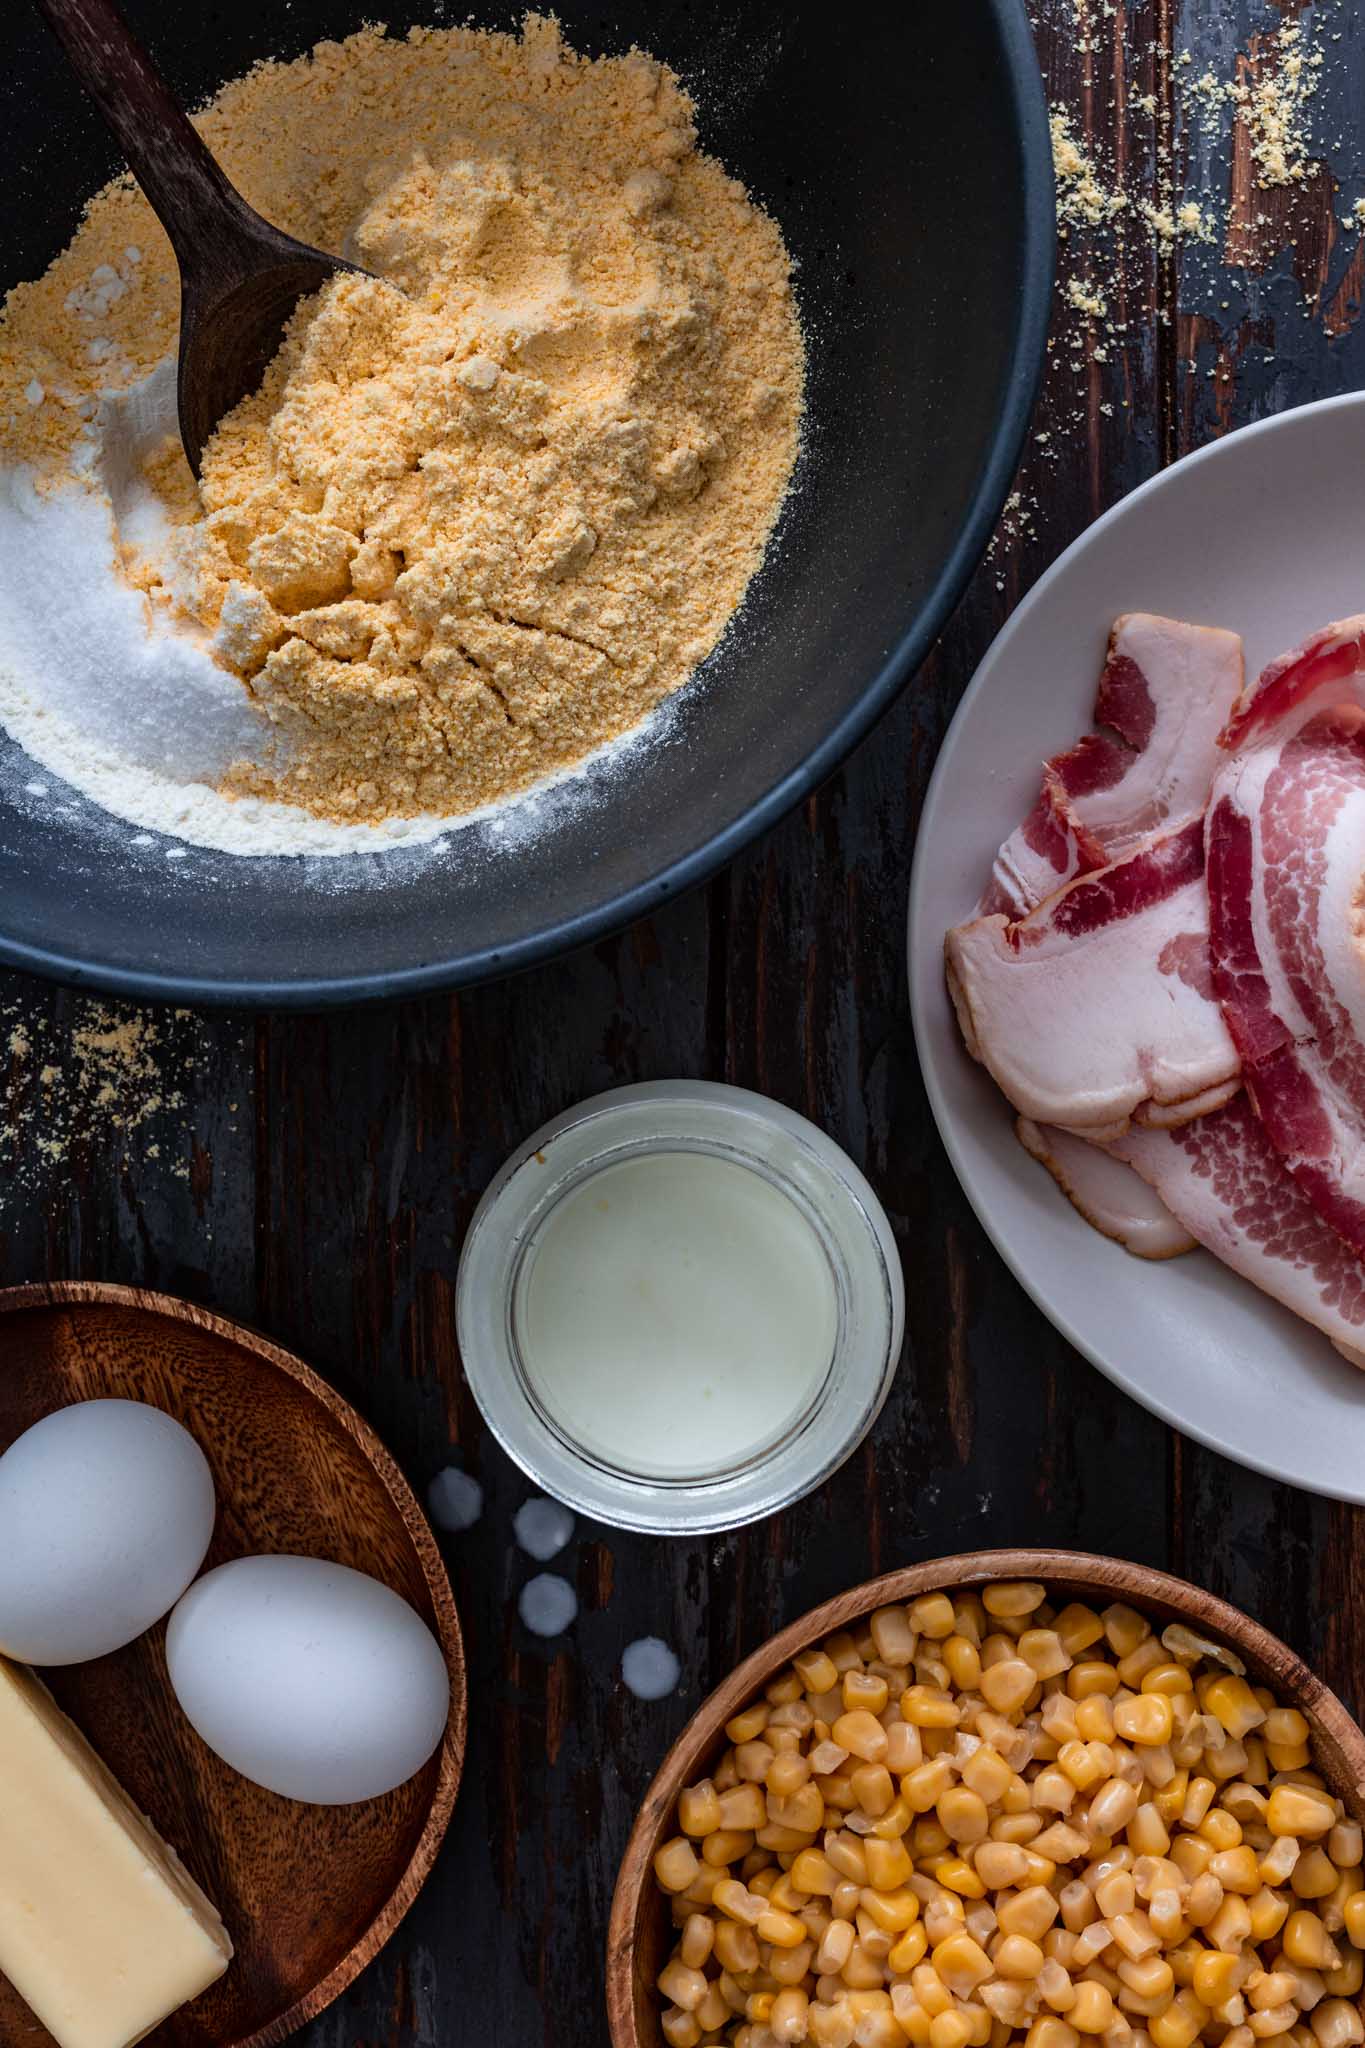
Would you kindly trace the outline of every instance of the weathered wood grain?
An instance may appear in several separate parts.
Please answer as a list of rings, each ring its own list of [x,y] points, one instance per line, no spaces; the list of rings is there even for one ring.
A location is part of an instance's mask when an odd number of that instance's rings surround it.
[[[1361,240],[1341,220],[1365,189],[1365,29],[1360,8],[1229,0],[1038,0],[1036,30],[1049,96],[1125,207],[1108,229],[1072,228],[1062,244],[1057,313],[1036,427],[997,543],[920,680],[837,778],[709,889],[579,958],[464,997],[332,1019],[158,1019],[183,1105],[96,1126],[49,1152],[49,1124],[28,1114],[0,1164],[0,1279],[83,1274],[165,1287],[252,1319],[308,1358],[372,1420],[418,1488],[456,1458],[485,1485],[484,1518],[443,1543],[466,1631],[472,1681],[466,1786],[434,1877],[379,1960],[301,2039],[315,2048],[601,2048],[602,1950],[612,1883],[636,1804],[672,1738],[705,1692],[774,1628],[870,1573],[984,1543],[1078,1545],[1172,1567],[1246,1607],[1319,1667],[1348,1703],[1365,1704],[1365,1547],[1361,1517],[1258,1478],[1172,1436],[1069,1351],[1002,1267],[965,1203],[933,1131],[910,1043],[903,932],[910,849],[933,756],[970,672],[1017,599],[1090,519],[1174,455],[1261,414],[1363,381]],[[516,1595],[537,1566],[514,1548],[510,1517],[531,1489],[484,1436],[462,1385],[452,1319],[457,1247],[479,1192],[509,1147],[542,1119],[595,1088],[673,1073],[711,1075],[767,1090],[822,1122],[861,1162],[887,1202],[905,1261],[909,1306],[905,1366],[868,1447],[812,1501],[743,1535],[678,1544],[580,1526],[556,1568],[576,1584],[581,1616],[566,1638],[543,1643],[519,1623]],[[1333,42],[1311,116],[1341,191],[1320,174],[1255,217],[1235,136],[1210,132],[1192,86],[1205,72],[1231,79],[1253,36],[1317,14]],[[0,995],[0,1050],[19,1107],[39,1089],[33,1061],[5,1052],[15,1027],[45,1034],[64,1065],[87,1010],[81,999],[9,976]],[[668,1638],[684,1662],[678,1695],[645,1705],[620,1684],[621,1650],[646,1632]],[[1213,195],[1217,235],[1164,251],[1141,208]]]

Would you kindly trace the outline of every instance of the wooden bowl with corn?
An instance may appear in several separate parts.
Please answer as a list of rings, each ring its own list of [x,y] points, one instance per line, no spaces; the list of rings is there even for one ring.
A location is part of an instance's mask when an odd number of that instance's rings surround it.
[[[1011,2048],[1252,2048],[1284,2034],[1284,2048],[1360,2048],[1364,1910],[1365,1737],[1339,1701],[1282,1642],[1238,1610],[1181,1580],[1130,1562],[1061,1550],[995,1550],[928,1562],[868,1582],[810,1612],[745,1660],[689,1721],[648,1791],[621,1863],[608,1936],[607,1997],[613,2048]]]

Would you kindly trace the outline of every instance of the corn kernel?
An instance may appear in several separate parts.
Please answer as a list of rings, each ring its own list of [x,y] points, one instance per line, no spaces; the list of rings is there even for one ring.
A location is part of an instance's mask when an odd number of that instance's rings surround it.
[[[762,1826],[767,1819],[767,1807],[761,1787],[755,1783],[745,1782],[720,1795],[721,1829],[728,1832],[747,1832]]]
[[[1337,1950],[1317,1914],[1303,1907],[1289,1914],[1282,1933],[1283,1953],[1292,1964],[1314,1970],[1336,1967],[1340,1960]]]
[[[1365,1949],[1365,1888],[1351,1894],[1344,1903],[1343,1910],[1345,1929],[1350,1940],[1356,1947]]]
[[[679,1795],[678,1824],[684,1835],[700,1838],[720,1828],[721,1820],[719,1796],[709,1778],[685,1790]]]
[[[885,1761],[888,1746],[886,1730],[875,1716],[863,1708],[841,1713],[831,1725],[831,1738],[837,1745],[863,1761],[876,1763]]]
[[[1203,1692],[1202,1703],[1205,1711],[1213,1714],[1235,1741],[1266,1722],[1266,1710],[1262,1707],[1245,1679],[1231,1673],[1214,1679]]]
[[[1146,1619],[1124,1603],[1113,1603],[1103,1611],[1101,1617],[1107,1642],[1115,1657],[1120,1659],[1130,1654],[1153,1633]]]
[[[1297,1709],[1278,1707],[1269,1710],[1262,1728],[1266,1742],[1285,1747],[1294,1747],[1307,1744],[1311,1734],[1310,1725],[1305,1716]]]
[[[863,1764],[850,1774],[850,1786],[859,1809],[871,1819],[880,1818],[891,1806],[896,1795],[892,1778],[887,1767],[881,1764]]]
[[[674,2005],[689,2013],[702,2003],[707,1988],[707,1981],[701,1970],[690,1968],[675,1957],[661,1971],[656,1981],[658,1990]]]
[[[1089,1826],[1094,1833],[1113,1839],[1133,1818],[1138,1808],[1139,1798],[1136,1789],[1123,1779],[1116,1776],[1106,1781],[1092,1797],[1088,1814]]]
[[[1338,1876],[1337,1870],[1324,1848],[1314,1844],[1302,1852],[1296,1860],[1291,1875],[1291,1887],[1296,1897],[1303,1899],[1325,1898],[1335,1890]]]
[[[1209,1843],[1215,1852],[1235,1848],[1242,1841],[1242,1827],[1233,1815],[1222,1808],[1212,1808],[1198,1825],[1198,1832],[1201,1838]]]
[[[1269,2039],[1288,2032],[1295,2025],[1297,2018],[1297,2009],[1291,2002],[1280,2006],[1253,2013],[1248,2023],[1253,2039]]]
[[[1023,1707],[1039,1682],[1032,1668],[1022,1658],[1008,1657],[982,1670],[979,1690],[987,1702],[998,1714],[1009,1715]]]
[[[806,1691],[816,1695],[828,1693],[838,1686],[840,1672],[825,1649],[818,1647],[797,1653],[793,1659],[793,1666]]]
[[[946,1594],[940,1592],[922,1596],[910,1604],[908,1611],[909,1626],[918,1634],[926,1636],[935,1641],[940,1641],[956,1632],[956,1620],[952,1602]]]
[[[653,1860],[654,1875],[661,1888],[670,1893],[679,1893],[687,1889],[699,1873],[700,1865],[690,1842],[684,1836],[677,1836],[665,1843],[656,1853]]]
[[[767,1724],[770,1710],[765,1702],[759,1702],[743,1710],[725,1724],[725,1733],[732,1745],[747,1742],[762,1734]]]
[[[1067,1675],[1066,1688],[1069,1695],[1080,1704],[1096,1697],[1109,1698],[1119,1689],[1120,1682],[1115,1666],[1105,1661],[1095,1660],[1075,1664]],[[1083,1726],[1078,1713],[1077,1724],[1083,1736],[1094,1734],[1105,1740],[1112,1735],[1112,1719],[1104,1728],[1092,1730]]]
[[[719,1869],[741,1860],[754,1846],[753,1831],[720,1828],[702,1840],[702,1857],[707,1864]]]
[[[874,1611],[868,1623],[878,1661],[894,1668],[909,1665],[913,1660],[915,1649],[915,1631],[906,1609],[899,1606],[887,1606]]]
[[[1018,1655],[1033,1671],[1036,1678],[1043,1680],[1058,1676],[1070,1668],[1073,1660],[1055,1629],[1034,1628],[1025,1631],[1018,1639]]]
[[[1174,1976],[1170,1966],[1161,1955],[1151,1954],[1138,1959],[1125,1958],[1117,1964],[1117,1973],[1123,1986],[1137,1997],[1146,2000],[1164,1999],[1173,1993]]]
[[[1245,1945],[1251,1934],[1250,1912],[1246,1900],[1235,1894],[1228,1894],[1204,1930],[1215,1947],[1230,1953],[1237,1953]]]
[[[923,1959],[928,1949],[928,1937],[923,1925],[917,1922],[911,1925],[891,1949],[888,1958],[889,1969],[898,1974],[910,1973]]]
[[[1365,2039],[1365,2028],[1358,2007],[1343,1998],[1333,1998],[1320,2003],[1312,2012],[1309,2023],[1319,2048],[1357,2048]]]
[[[1075,2028],[1062,2019],[1045,2014],[1034,2020],[1025,2038],[1024,2048],[1079,2048],[1079,2033]]]
[[[1365,1982],[1365,1959],[1353,1946],[1347,1946],[1340,1964],[1334,1969],[1321,1973],[1325,1991],[1332,1996],[1358,1997]]]
[[[861,1894],[861,1909],[884,1931],[891,1934],[901,1934],[919,1919],[920,1901],[914,1892],[904,1887],[892,1889],[877,1889],[868,1886]]]
[[[1002,1933],[1022,1935],[1039,1942],[1053,1925],[1059,1910],[1059,1902],[1044,1885],[1030,1886],[999,1902],[997,1909],[998,1922]]]
[[[936,1874],[939,1883],[955,1894],[972,1899],[984,1899],[986,1890],[984,1883],[970,1863],[960,1857],[945,1857],[939,1865]]]
[[[997,1974],[1003,1978],[1031,1981],[1039,1977],[1045,1965],[1044,1953],[1035,1941],[1023,1935],[1008,1934],[999,1942],[992,1959]]]
[[[955,1700],[946,1691],[931,1685],[917,1683],[903,1690],[899,1702],[902,1718],[923,1730],[955,1728],[959,1724],[961,1711]]]
[[[843,1676],[841,1690],[843,1705],[847,1711],[864,1710],[875,1716],[880,1715],[887,1705],[890,1695],[890,1688],[886,1679],[878,1674],[864,1671],[848,1671]]]
[[[1169,1742],[1173,1727],[1173,1715],[1169,1698],[1163,1693],[1141,1693],[1115,1703],[1113,1711],[1115,1731],[1124,1740],[1131,1743],[1156,1746]]]
[[[933,1948],[933,1967],[942,1982],[954,1996],[964,1998],[994,1973],[991,1959],[975,1940],[964,1931],[951,1935]]]
[[[972,1855],[972,1862],[978,1875],[989,1890],[999,1890],[1021,1884],[1028,1870],[1028,1860],[1022,1847],[1016,1843],[988,1840],[977,1844]]]
[[[929,2038],[930,2048],[968,2048],[972,2029],[963,2015],[955,2010],[949,2010],[934,2016],[930,2023]]]
[[[983,1840],[989,1832],[989,1815],[985,1801],[978,1793],[964,1785],[947,1788],[937,1802],[936,1810],[939,1821],[950,1840],[959,1844],[972,1844]]]
[[[1158,1693],[1171,1697],[1192,1692],[1193,1682],[1187,1667],[1172,1661],[1152,1665],[1142,1674],[1141,1689],[1145,1693]]]
[[[1150,2019],[1147,2030],[1156,2048],[1191,2048],[1209,2018],[1208,2011],[1188,1988],[1177,1992],[1165,2011]]]
[[[766,1909],[766,1903],[760,1896],[753,1893],[741,1882],[732,1879],[722,1881],[716,1885],[713,1895],[713,1904],[729,1918],[753,1926]]]
[[[1014,1780],[1014,1773],[1009,1765],[989,1743],[984,1742],[967,1759],[962,1767],[962,1782],[980,1800],[989,1805],[997,1803]]]
[[[982,1604],[989,1615],[999,1618],[1016,1618],[1031,1614],[1045,1602],[1045,1587],[1035,1582],[995,1582],[984,1587],[981,1594]]]
[[[1266,1823],[1274,1835],[1290,1835],[1312,1839],[1328,1834],[1336,1821],[1335,1810],[1328,1796],[1311,1787],[1295,1784],[1278,1784],[1271,1792],[1267,1806]]]
[[[1308,1744],[1282,1746],[1266,1741],[1266,1755],[1271,1769],[1278,1774],[1305,1769],[1311,1762],[1311,1752]]]
[[[911,1858],[902,1839],[883,1840],[869,1835],[861,1844],[867,1883],[881,1891],[897,1890],[904,1885],[912,1873]],[[837,1862],[837,1858],[831,1851],[831,1860]]]
[[[1214,1950],[1204,1950],[1195,1961],[1191,1987],[1200,2001],[1211,2008],[1222,2004],[1232,1993],[1236,1987],[1239,1962],[1235,1955]]]
[[[1261,1889],[1262,1881],[1258,1859],[1254,1850],[1245,1845],[1240,1845],[1214,1854],[1208,1867],[1208,1873],[1226,1890],[1251,1898]]]
[[[1272,1939],[1280,1930],[1287,1919],[1289,1908],[1286,1900],[1274,1890],[1266,1888],[1258,1892],[1248,1903],[1251,1926],[1251,1939],[1259,1945]]]
[[[780,1798],[789,1798],[809,1782],[813,1769],[808,1757],[792,1751],[776,1753],[765,1774],[765,1783],[769,1791]]]
[[[1081,2034],[1099,2034],[1105,2032],[1114,2021],[1114,2007],[1111,1993],[1100,1983],[1084,1980],[1075,1986],[1075,1997],[1068,2014],[1069,2024]]]
[[[1104,1626],[1098,1612],[1080,1603],[1072,1602],[1065,1606],[1055,1617],[1052,1625],[1072,1659],[1102,1639]]]
[[[806,1991],[798,1987],[788,1987],[779,1993],[773,2003],[768,2018],[769,2030],[779,2044],[803,2042],[807,2037],[809,2022],[809,1999]]]
[[[1127,1841],[1136,1856],[1164,1857],[1171,1846],[1171,1837],[1161,1811],[1154,1800],[1139,1805],[1127,1829]]]
[[[1349,1869],[1359,1866],[1365,1853],[1365,1832],[1358,1821],[1340,1821],[1330,1832],[1327,1844],[1327,1852],[1332,1862],[1340,1869]]]
[[[661,2031],[668,2048],[696,2048],[702,2037],[702,2030],[694,2015],[680,2008],[670,2008],[663,2013],[660,2022]]]
[[[973,1692],[978,1688],[981,1672],[981,1663],[978,1647],[961,1634],[954,1634],[944,1642],[942,1654],[953,1684],[964,1692]]]

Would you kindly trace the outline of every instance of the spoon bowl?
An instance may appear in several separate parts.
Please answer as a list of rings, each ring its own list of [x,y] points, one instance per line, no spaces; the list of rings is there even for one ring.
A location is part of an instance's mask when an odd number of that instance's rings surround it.
[[[224,415],[260,385],[297,303],[339,273],[358,274],[357,267],[287,236],[256,213],[232,186],[112,0],[35,0],[80,80],[109,127],[171,240],[181,274],[181,311],[177,393],[181,438],[190,467],[198,478],[204,448]]]

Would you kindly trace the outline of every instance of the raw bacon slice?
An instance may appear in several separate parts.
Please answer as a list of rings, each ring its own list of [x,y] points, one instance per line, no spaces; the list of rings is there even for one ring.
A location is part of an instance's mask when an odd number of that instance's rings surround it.
[[[1161,1261],[1193,1249],[1195,1241],[1146,1182],[1130,1166],[1075,1133],[1018,1118],[1015,1132],[1026,1151],[1043,1165],[1081,1216],[1102,1234],[1119,1243],[1136,1256]]]
[[[1355,1364],[1365,1343],[1365,1267],[1327,1224],[1287,1172],[1244,1094],[1223,1109],[1170,1131],[1133,1130],[1111,1147],[1112,1155],[1135,1167],[1181,1224],[1224,1263],[1323,1332]]]
[[[1300,727],[1318,712],[1352,700],[1360,701],[1360,678],[1365,670],[1365,615],[1358,615],[1326,626],[1302,644],[1266,667],[1239,699],[1220,737],[1220,746],[1227,751],[1241,750],[1269,737]]]
[[[1016,1110],[1040,1123],[1091,1130],[1122,1128],[1126,1120],[1188,1105],[1187,1114],[1198,1113],[1213,1091],[1235,1085],[1239,1062],[1211,986],[1207,954],[1207,912],[1202,821],[1197,818],[1179,831],[1155,837],[1103,870],[1075,879],[1022,920],[983,916],[949,932],[946,945],[948,979],[968,1049],[985,1064]]]
[[[1217,737],[1243,685],[1242,642],[1234,633],[1138,613],[1121,616],[1113,628],[1093,714],[1097,729],[1045,765],[1040,796],[1029,816],[1001,847],[981,910],[1020,917],[1075,876],[1106,865],[1158,830],[1184,824],[1202,811],[1218,761]]]
[[[997,852],[990,879],[979,906],[979,914],[1001,913],[1013,918],[1022,917],[1074,877],[1105,866],[1107,855],[1101,842],[1085,828],[1073,807],[1053,761],[1044,765],[1040,793],[1030,813]]]
[[[1358,1255],[1365,1255],[1365,710],[1354,704],[1316,713],[1289,735],[1237,755],[1218,776],[1208,818],[1207,851],[1214,981],[1252,1099],[1269,1139],[1309,1200]]]

